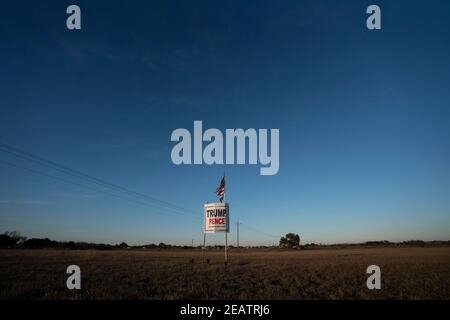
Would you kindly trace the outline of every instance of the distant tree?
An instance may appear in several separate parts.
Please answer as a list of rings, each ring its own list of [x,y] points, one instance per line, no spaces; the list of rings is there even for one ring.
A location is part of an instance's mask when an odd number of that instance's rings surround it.
[[[128,248],[129,246],[124,242],[123,242],[119,244],[119,247],[122,248]]]
[[[280,247],[291,247],[289,248],[298,247],[300,244],[300,236],[297,234],[291,233],[289,233],[284,236],[280,238]]]
[[[58,247],[58,242],[48,239],[49,238],[41,239],[34,238],[32,239],[27,240],[24,242],[24,246],[27,248],[33,249],[48,248],[54,248]]]
[[[75,249],[77,245],[76,244],[74,241],[71,241],[64,243],[63,247],[69,249]]]
[[[16,241],[11,237],[5,234],[1,234],[3,235],[0,235],[0,248],[8,248],[13,247],[16,243]]]
[[[26,237],[22,236],[21,235],[18,231],[7,231],[3,234],[8,236],[13,239],[14,239],[15,243],[16,244],[23,243],[26,239]]]

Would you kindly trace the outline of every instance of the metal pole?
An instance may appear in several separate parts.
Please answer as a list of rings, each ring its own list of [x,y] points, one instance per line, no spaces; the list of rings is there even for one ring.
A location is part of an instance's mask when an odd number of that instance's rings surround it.
[[[239,220],[237,223],[237,246],[239,249]]]
[[[225,235],[225,264],[226,264],[228,260],[227,249],[227,238],[228,230],[226,230]],[[224,195],[223,200],[226,207],[226,191],[224,188]],[[230,220],[229,212],[226,212],[227,216],[227,226],[229,226],[229,218]],[[224,173],[224,180],[225,178],[225,171]],[[226,187],[226,181],[225,183],[225,189]]]
[[[202,263],[204,263],[205,248],[206,238],[206,233],[204,233],[203,245],[202,250]]]
[[[228,233],[226,230],[225,235],[225,262],[226,264],[228,259],[227,254],[227,233]]]

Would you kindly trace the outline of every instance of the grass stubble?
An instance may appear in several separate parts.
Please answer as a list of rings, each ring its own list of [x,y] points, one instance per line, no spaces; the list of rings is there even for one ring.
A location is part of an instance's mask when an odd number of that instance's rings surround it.
[[[267,299],[431,299],[450,299],[450,247],[376,247],[372,248],[360,248],[297,250],[231,249],[229,253],[229,264],[223,264],[223,251],[206,249],[205,256],[210,263],[202,262],[202,250],[173,250],[116,250],[110,251],[88,250],[0,250],[0,299],[44,299],[48,300],[75,299]],[[66,267],[72,263],[81,267],[82,290],[67,290],[66,285]],[[382,290],[368,290],[366,286],[366,268],[373,264],[381,266]]]

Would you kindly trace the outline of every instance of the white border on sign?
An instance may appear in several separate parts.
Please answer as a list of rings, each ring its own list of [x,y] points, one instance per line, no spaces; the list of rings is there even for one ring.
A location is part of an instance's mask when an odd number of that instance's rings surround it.
[[[204,205],[204,233],[229,232],[229,204],[227,203],[207,203],[205,204]],[[225,222],[225,224],[215,225],[213,225],[207,224],[206,210],[211,208],[220,209],[226,209]]]

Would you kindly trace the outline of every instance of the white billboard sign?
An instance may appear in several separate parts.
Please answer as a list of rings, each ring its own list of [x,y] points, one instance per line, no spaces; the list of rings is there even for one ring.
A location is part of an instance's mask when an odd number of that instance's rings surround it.
[[[208,203],[204,205],[204,232],[206,233],[225,232],[229,232],[229,207],[228,203]]]

